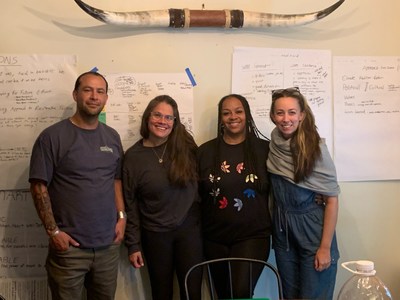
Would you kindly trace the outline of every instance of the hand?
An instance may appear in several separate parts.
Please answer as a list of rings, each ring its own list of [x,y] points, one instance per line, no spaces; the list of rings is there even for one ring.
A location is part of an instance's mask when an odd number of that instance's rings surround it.
[[[116,225],[115,230],[115,237],[113,242],[116,244],[120,244],[122,241],[124,237],[125,230],[126,224],[126,219],[124,218],[119,218]]]
[[[315,194],[315,202],[319,205],[325,205],[326,203],[325,204],[325,199],[323,195],[321,194]]]
[[[140,268],[144,266],[144,262],[140,250],[129,255],[129,259],[132,266],[136,268]]]
[[[331,264],[331,259],[330,250],[331,249],[327,248],[320,247],[317,251],[316,256],[315,254],[314,266],[316,270],[320,272],[324,270],[329,268]]]
[[[69,246],[71,245],[75,247],[79,247],[80,244],[76,241],[70,236],[66,233],[62,231],[61,230],[58,234],[51,237],[50,238],[50,246],[59,251],[64,251],[68,250]]]

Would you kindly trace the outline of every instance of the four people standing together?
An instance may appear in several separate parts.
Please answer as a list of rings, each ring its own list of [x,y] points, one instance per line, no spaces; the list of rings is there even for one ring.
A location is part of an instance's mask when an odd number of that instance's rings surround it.
[[[153,300],[170,300],[173,296],[173,276],[176,271],[180,290],[180,298],[185,300],[184,277],[190,267],[206,259],[229,257],[242,257],[267,261],[271,247],[270,238],[272,234],[278,269],[282,278],[285,299],[332,299],[337,261],[339,257],[335,235],[339,190],[334,166],[325,145],[317,132],[313,115],[305,99],[298,89],[286,89],[273,92],[270,116],[276,127],[272,132],[270,141],[263,139],[253,120],[248,102],[243,96],[234,94],[223,97],[218,104],[217,137],[198,148],[192,136],[181,122],[176,101],[167,95],[158,96],[150,101],[143,114],[140,130],[142,138],[123,154],[120,139],[116,131],[98,121],[98,116],[107,101],[107,81],[98,73],[88,72],[78,76],[73,93],[77,106],[75,115],[44,130],[37,139],[32,152],[30,171],[31,192],[40,218],[49,236],[50,242],[46,266],[53,299],[78,299],[85,287],[88,299],[114,299],[119,257],[119,245],[125,236],[130,262],[134,268],[148,267]],[[254,289],[242,280],[248,270],[238,263],[233,265],[234,298],[243,298],[253,294]],[[216,265],[211,271],[219,298],[228,298],[226,265]],[[202,272],[198,271],[191,280],[190,299],[201,299]],[[263,270],[254,268],[252,276],[256,280]],[[271,219],[270,206],[274,214]]]

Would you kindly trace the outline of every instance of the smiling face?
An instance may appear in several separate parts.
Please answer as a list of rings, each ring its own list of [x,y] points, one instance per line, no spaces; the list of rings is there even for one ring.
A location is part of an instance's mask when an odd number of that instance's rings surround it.
[[[292,97],[282,97],[275,100],[274,101],[273,111],[271,115],[273,121],[284,138],[288,139],[291,138],[298,128],[300,123],[304,119],[304,114],[301,110],[299,103],[297,99]]]
[[[240,100],[234,97],[226,98],[222,104],[221,113],[221,122],[224,128],[224,139],[234,140],[240,142],[244,140],[246,135],[245,129],[246,127],[246,116],[244,107]]]
[[[167,139],[171,132],[173,128],[174,124],[174,119],[169,116],[175,117],[174,116],[173,110],[172,106],[164,102],[159,102],[161,103],[157,104],[151,112],[148,121],[149,139],[153,141],[155,145],[163,142]]]

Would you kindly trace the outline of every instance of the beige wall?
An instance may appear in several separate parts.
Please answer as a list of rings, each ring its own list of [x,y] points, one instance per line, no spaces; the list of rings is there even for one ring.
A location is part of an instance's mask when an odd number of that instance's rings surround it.
[[[205,29],[175,30],[171,29],[134,30],[105,25],[89,17],[71,0],[13,0],[2,3],[0,11],[0,53],[39,54],[77,54],[80,71],[86,71],[97,65],[101,73],[128,72],[182,72],[186,67],[190,68],[198,84],[194,89],[195,109],[195,136],[199,144],[215,136],[216,102],[231,90],[231,65],[233,46],[291,48],[330,49],[333,55],[358,56],[373,55],[383,55],[400,56],[400,20],[398,16],[400,5],[399,0],[348,0],[335,12],[325,19],[307,26],[285,29],[274,29],[247,31],[241,30]],[[341,183],[340,212],[337,229],[342,261],[365,259],[374,260],[380,278],[390,287],[394,298],[400,298],[399,280],[400,276],[399,234],[400,186],[399,181],[379,182]],[[118,11],[174,8],[200,9],[203,2],[206,9],[235,8],[252,11],[267,11],[281,13],[307,12],[321,9],[332,4],[335,0],[268,0],[230,1],[226,0],[198,1],[183,1],[87,0],[89,4],[101,8]],[[135,295],[138,300],[143,298],[149,288],[142,289],[142,277],[123,264],[120,277],[119,300]],[[337,291],[350,275],[340,268],[337,280]],[[147,277],[143,276],[146,285]]]

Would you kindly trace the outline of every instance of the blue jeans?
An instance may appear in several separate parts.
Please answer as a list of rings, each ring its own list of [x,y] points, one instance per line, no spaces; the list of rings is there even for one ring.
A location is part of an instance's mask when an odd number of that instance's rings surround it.
[[[284,295],[284,299],[311,299],[326,300],[333,299],[333,295],[335,284],[337,268],[337,262],[332,261],[329,268],[321,272],[316,271],[314,267],[314,254],[307,258],[293,248],[289,250],[283,249],[280,251],[275,250],[277,266],[281,276]]]
[[[48,256],[46,262],[46,268],[48,276],[48,281],[51,291],[53,300],[62,300],[81,299],[85,288],[87,293],[87,299],[106,300],[114,300],[117,283],[118,267],[119,259],[120,245],[115,244],[107,247],[97,249],[82,249],[70,246],[67,251],[57,251],[49,247]]]
[[[328,300],[333,298],[337,268],[337,262],[339,258],[339,252],[336,239],[336,234],[334,234],[331,245],[331,266],[327,269],[321,272],[315,270],[314,265],[315,256],[320,244],[322,236],[324,221],[324,206],[315,202],[315,192],[298,186],[284,179],[280,176],[271,174],[271,181],[273,189],[275,204],[273,216],[273,247],[275,251],[277,266],[282,280],[284,299],[319,299]]]

